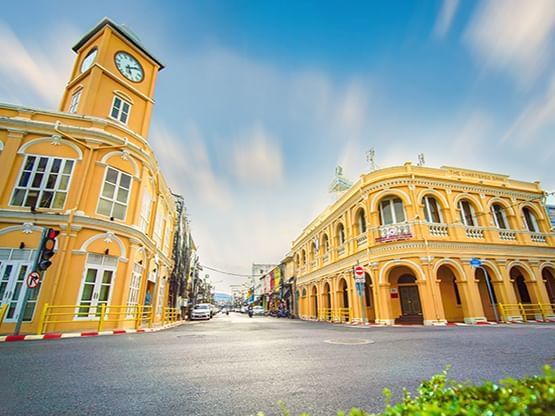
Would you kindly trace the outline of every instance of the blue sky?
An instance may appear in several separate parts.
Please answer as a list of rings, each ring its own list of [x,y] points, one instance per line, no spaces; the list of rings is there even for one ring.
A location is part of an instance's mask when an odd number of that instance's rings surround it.
[[[364,152],[373,146],[382,168],[415,159],[423,151],[429,166],[451,165],[509,174],[520,180],[540,180],[547,191],[555,190],[553,167],[555,160],[555,65],[553,49],[555,33],[555,2],[551,1],[396,1],[178,1],[91,2],[43,1],[3,4],[0,28],[0,101],[56,110],[74,58],[71,46],[105,15],[130,27],[167,67],[159,74],[150,140],[173,190],[185,195],[202,263],[224,270],[248,274],[251,262],[279,262],[303,227],[334,199],[326,192],[337,164],[343,165],[346,175],[354,180],[368,169]],[[212,273],[212,279],[220,291],[243,280]]]

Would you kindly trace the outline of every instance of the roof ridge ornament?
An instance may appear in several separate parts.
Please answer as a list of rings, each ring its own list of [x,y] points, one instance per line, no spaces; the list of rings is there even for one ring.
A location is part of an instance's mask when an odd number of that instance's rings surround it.
[[[336,193],[338,197],[342,193],[350,188],[353,184],[353,182],[346,178],[343,174],[343,169],[341,165],[337,165],[335,171],[335,176],[330,185],[328,189],[330,193]]]

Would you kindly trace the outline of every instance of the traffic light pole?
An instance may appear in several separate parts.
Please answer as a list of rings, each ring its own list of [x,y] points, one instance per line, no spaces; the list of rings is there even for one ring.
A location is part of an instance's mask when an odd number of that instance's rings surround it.
[[[27,305],[30,297],[33,290],[39,290],[40,285],[39,288],[31,289],[27,287],[26,281],[26,277],[23,283],[25,292],[24,291],[24,296],[23,303],[20,309],[14,332],[14,335],[19,335],[20,330]],[[40,259],[41,251],[42,244],[47,235],[49,228],[45,227],[44,226],[41,237],[31,272],[37,271],[38,267],[38,263]]]

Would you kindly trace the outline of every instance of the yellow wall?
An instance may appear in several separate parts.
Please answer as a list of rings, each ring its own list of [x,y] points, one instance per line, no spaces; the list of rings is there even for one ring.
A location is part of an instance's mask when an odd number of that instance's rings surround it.
[[[447,167],[439,169],[407,165],[383,169],[365,175],[337,200],[310,223],[293,243],[291,251],[299,290],[329,281],[335,289],[342,277],[348,276],[353,287],[352,267],[357,263],[364,266],[373,283],[375,320],[389,325],[402,317],[400,297],[391,298],[391,290],[398,290],[397,278],[408,271],[416,278],[424,324],[440,324],[449,321],[475,322],[495,319],[484,287],[475,280],[474,272],[469,263],[471,258],[476,257],[484,261],[492,277],[499,303],[512,304],[517,298],[510,274],[517,268],[524,273],[531,299],[536,303],[548,303],[547,291],[539,270],[555,264],[555,235],[551,232],[549,222],[541,203],[543,192],[539,184],[514,180],[505,175]],[[381,225],[380,202],[388,198],[401,198],[406,221],[393,225],[411,231],[405,238],[382,242],[380,238],[391,226]],[[429,224],[425,220],[425,205],[422,198],[427,195],[435,197],[440,209],[442,222]],[[462,199],[470,201],[475,210],[475,226],[469,227],[462,224],[458,202]],[[509,229],[498,229],[490,212],[493,203],[502,204]],[[540,230],[530,233],[523,220],[523,207],[528,207],[535,214]],[[320,239],[320,250],[313,259],[303,262],[303,253],[309,253],[313,239]],[[367,232],[361,234],[356,217],[362,208],[366,216]],[[339,246],[337,229],[340,223],[345,227],[346,244]],[[360,318],[362,304],[356,299],[351,299],[355,315]],[[453,277],[457,282],[462,305],[457,305],[452,281]],[[323,243],[326,234],[330,240],[330,250],[325,252]],[[336,298],[332,307],[339,307],[341,303]]]
[[[161,305],[167,306],[170,274],[173,266],[171,254],[175,221],[175,203],[145,136],[148,129],[156,76],[159,66],[134,45],[107,25],[98,31],[78,52],[72,74],[61,104],[61,110],[67,111],[72,94],[79,85],[83,88],[78,114],[45,111],[0,104],[0,115],[8,118],[0,123],[0,139],[5,147],[0,153],[0,251],[5,258],[1,262],[14,261],[21,249],[37,249],[43,227],[51,227],[61,231],[52,264],[43,277],[32,321],[23,324],[22,333],[37,332],[39,319],[45,305],[77,305],[80,300],[87,259],[96,254],[117,261],[111,285],[109,306],[128,304],[133,270],[136,263],[144,267],[139,283],[137,304],[144,305],[148,276],[156,269],[156,282],[152,284],[152,305],[156,310],[161,280],[165,283]],[[75,162],[66,199],[62,208],[38,208],[32,213],[29,207],[9,205],[26,155],[69,158]],[[124,220],[112,219],[96,212],[107,168],[112,167],[133,176]],[[146,76],[141,83],[132,83],[124,79],[114,67],[114,53],[120,50],[127,51],[140,60]],[[115,89],[131,97],[133,104],[129,125],[125,126],[108,118]],[[94,330],[99,319],[93,316],[89,319],[75,319],[74,309],[68,309],[65,318],[71,322],[48,324],[45,331]],[[139,228],[142,205],[142,196],[146,188],[153,199],[146,233]],[[82,74],[79,70],[83,58],[94,45],[100,49],[94,65]],[[161,243],[153,241],[154,221],[158,211],[163,212],[163,222],[169,226],[162,228]],[[129,322],[108,313],[105,329],[135,326],[135,322]],[[16,323],[4,322],[0,327],[0,333],[11,333]],[[162,248],[165,233],[169,233],[169,247]]]

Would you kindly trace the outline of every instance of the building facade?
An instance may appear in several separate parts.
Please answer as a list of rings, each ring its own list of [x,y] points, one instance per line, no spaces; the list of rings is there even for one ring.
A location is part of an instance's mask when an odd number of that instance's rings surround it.
[[[495,319],[493,304],[515,305],[522,304],[541,304],[552,314],[555,301],[555,237],[542,202],[544,194],[539,184],[514,180],[505,175],[448,167],[437,169],[407,163],[402,166],[381,169],[364,175],[332,205],[311,222],[293,243],[292,250],[298,297],[298,313],[302,318],[359,322],[364,321],[386,324],[403,323],[444,324],[448,322],[476,323]],[[360,284],[355,283],[354,266],[362,266]],[[526,319],[515,308],[510,319]],[[470,263],[473,258],[481,260],[481,267],[475,269]],[[488,292],[488,281],[492,289],[492,296]]]
[[[172,257],[173,261],[173,268],[170,279],[169,298],[168,302],[170,306],[181,309],[185,315],[190,300],[187,289],[192,279],[191,272],[192,268],[193,248],[194,247],[188,218],[184,200],[182,196],[173,194],[176,208],[176,221],[175,225]]]
[[[0,332],[11,333],[20,314],[24,315],[22,332],[58,331],[94,328],[99,319],[105,320],[104,328],[126,327],[138,324],[132,318],[146,305],[152,309],[151,323],[162,319],[167,302],[172,263],[172,249],[176,206],[148,140],[156,77],[163,66],[128,29],[105,18],[74,46],[76,59],[58,111],[50,111],[0,104],[0,239],[0,302],[8,306]],[[27,289],[24,280],[31,268],[44,226],[60,230],[56,253],[38,289]],[[25,290],[32,290],[29,303],[23,308]]]

